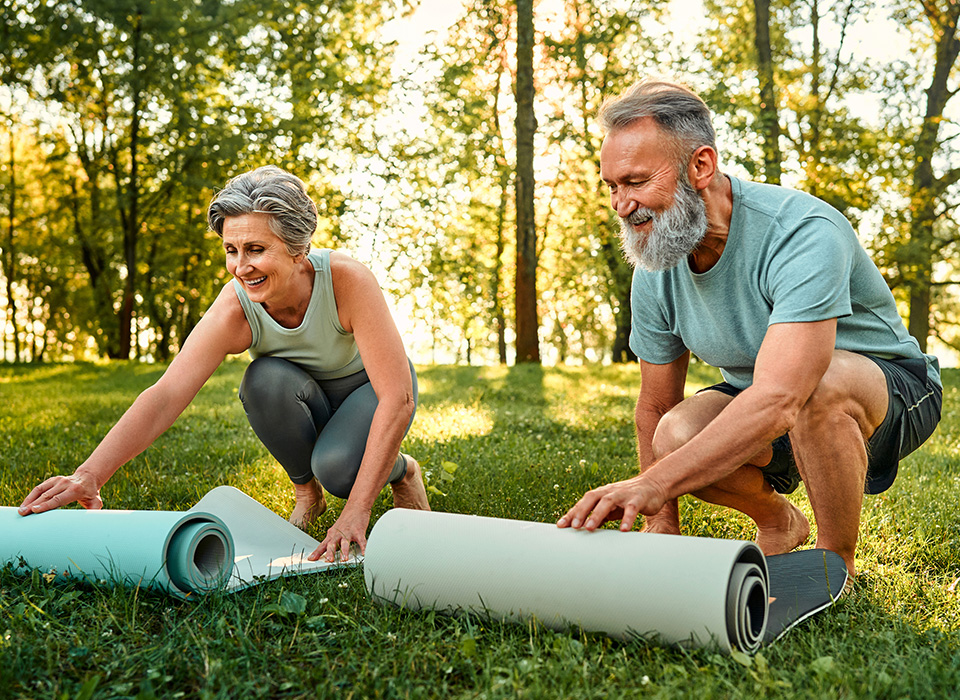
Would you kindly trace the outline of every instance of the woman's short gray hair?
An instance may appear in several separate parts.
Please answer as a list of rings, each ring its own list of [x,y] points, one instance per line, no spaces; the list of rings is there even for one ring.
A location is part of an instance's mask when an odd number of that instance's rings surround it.
[[[606,100],[601,107],[598,117],[600,125],[605,133],[627,127],[643,118],[651,117],[659,127],[671,137],[678,151],[677,156],[685,161],[698,147],[708,146],[716,150],[716,137],[709,108],[699,96],[683,85],[663,81],[645,80],[634,84],[620,95]]]
[[[317,207],[307,194],[304,184],[298,177],[275,166],[264,166],[232,178],[213,198],[208,209],[208,227],[222,238],[224,221],[228,217],[256,213],[269,214],[268,223],[271,231],[281,239],[290,255],[295,257],[309,252],[311,240],[317,226]]]

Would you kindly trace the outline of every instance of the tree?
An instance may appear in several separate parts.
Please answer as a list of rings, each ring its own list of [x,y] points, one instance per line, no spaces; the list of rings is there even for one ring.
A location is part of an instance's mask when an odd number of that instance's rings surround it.
[[[600,177],[600,134],[595,121],[603,100],[624,90],[648,69],[656,73],[655,62],[673,62],[669,54],[658,49],[654,29],[661,18],[661,6],[627,6],[607,0],[567,0],[564,5],[564,23],[546,39],[559,84],[565,88],[554,101],[549,136],[561,158],[557,176],[563,180],[563,196],[558,199],[572,209],[553,218],[567,230],[555,233],[553,247],[563,247],[576,253],[564,267],[551,267],[550,280],[561,280],[570,289],[583,289],[578,302],[569,298],[565,309],[554,314],[577,329],[577,334],[591,336],[595,345],[606,347],[602,327],[612,325],[613,335],[609,355],[613,362],[635,361],[636,357],[629,347],[631,320],[630,297],[632,270],[620,251],[617,235],[619,226],[615,213],[609,208],[609,195]],[[571,296],[555,290],[551,298]]]
[[[31,87],[34,103],[43,107],[46,117],[19,122],[48,146],[49,164],[68,186],[64,191],[50,191],[45,207],[58,231],[69,221],[68,245],[83,268],[87,286],[72,306],[74,323],[83,324],[103,355],[125,358],[145,352],[164,358],[186,336],[224,278],[216,242],[206,235],[204,211],[212,193],[230,175],[268,161],[289,166],[309,180],[318,199],[326,233],[338,228],[343,199],[333,184],[334,176],[364,144],[368,134],[350,121],[367,121],[383,101],[390,67],[388,47],[378,40],[379,25],[408,6],[386,0],[351,0],[332,7],[280,2],[164,0],[70,0],[61,3],[13,2],[16,22],[5,23],[5,56],[22,57],[20,83]],[[15,284],[22,253],[6,244],[5,284]],[[12,86],[11,70],[4,69],[4,86]],[[7,194],[23,188],[19,179]],[[29,29],[11,34],[10,25]]]
[[[534,32],[533,0],[517,0],[517,59],[516,92],[517,111],[516,122],[517,146],[516,179],[516,274],[515,289],[517,362],[540,362],[536,275],[537,265],[536,228],[534,198],[535,181],[534,170],[534,137],[537,127],[534,105],[535,89],[534,84],[533,57],[535,37]]]
[[[780,184],[782,155],[779,142],[780,136],[779,111],[777,105],[772,49],[770,39],[770,0],[754,0],[755,22],[755,43],[760,101],[758,123],[763,136],[764,170],[766,183]]]
[[[937,174],[935,164],[938,157],[944,155],[947,145],[941,136],[947,105],[957,91],[948,85],[955,70],[960,49],[960,39],[957,35],[957,24],[960,17],[960,4],[948,1],[938,2],[925,1],[919,3],[932,34],[934,59],[925,96],[924,114],[913,148],[913,172],[909,187],[910,204],[907,242],[897,255],[904,283],[908,291],[909,309],[908,329],[925,351],[931,331],[931,292],[934,274],[934,265],[946,240],[956,241],[956,226],[950,225],[938,231],[939,224],[953,207],[946,204],[945,199],[960,179],[960,167],[954,167]]]

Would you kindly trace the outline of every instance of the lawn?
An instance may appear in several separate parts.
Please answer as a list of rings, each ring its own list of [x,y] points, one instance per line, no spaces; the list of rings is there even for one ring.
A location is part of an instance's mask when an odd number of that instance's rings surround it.
[[[931,442],[904,462],[893,489],[865,499],[855,592],[752,659],[618,641],[576,630],[561,634],[532,625],[501,624],[470,616],[455,618],[382,606],[369,601],[360,569],[278,580],[238,593],[185,602],[150,591],[47,581],[42,574],[24,575],[0,568],[0,698],[136,698],[459,697],[467,698],[754,697],[955,697],[960,683],[960,480],[958,394],[960,371],[947,370],[943,423]],[[639,386],[638,367],[541,368],[420,367],[421,406],[404,449],[419,459],[429,477],[433,509],[551,522],[590,487],[635,473],[632,409]],[[161,366],[118,363],[0,367],[0,505],[17,505],[34,484],[53,473],[68,473],[85,457],[133,398],[161,374]],[[245,363],[237,361],[222,366],[173,428],[103,488],[106,508],[185,510],[213,486],[230,483],[285,516],[294,501],[284,474],[249,430],[235,393]],[[684,498],[681,509],[686,535],[753,539],[747,519]],[[716,380],[712,370],[695,366],[689,391]],[[331,525],[343,504],[332,497],[320,527]],[[374,508],[374,521],[391,505],[387,488]],[[810,515],[803,489],[791,498]]]

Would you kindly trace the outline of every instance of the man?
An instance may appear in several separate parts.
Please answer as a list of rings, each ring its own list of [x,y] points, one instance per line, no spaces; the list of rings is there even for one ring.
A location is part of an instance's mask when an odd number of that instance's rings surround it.
[[[817,198],[793,190],[738,180],[721,174],[709,109],[698,96],[680,85],[644,81],[604,104],[599,119],[606,135],[601,150],[601,176],[610,188],[611,204],[621,219],[623,250],[634,266],[631,346],[640,359],[642,383],[635,414],[641,475],[591,490],[557,522],[559,526],[592,530],[608,520],[621,520],[621,530],[630,531],[639,513],[646,516],[645,532],[679,534],[678,496],[687,494],[744,512],[757,523],[757,545],[768,555],[790,551],[807,540],[811,527],[803,514],[783,496],[804,481],[817,523],[816,546],[839,553],[852,576],[863,493],[879,493],[893,484],[899,460],[926,440],[939,422],[942,392],[936,358],[923,354],[898,315],[892,295],[844,216]],[[720,369],[725,381],[686,399],[683,395],[690,352]]]

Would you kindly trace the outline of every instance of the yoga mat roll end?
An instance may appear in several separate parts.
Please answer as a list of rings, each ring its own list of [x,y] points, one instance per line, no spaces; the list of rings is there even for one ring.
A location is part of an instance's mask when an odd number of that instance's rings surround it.
[[[186,597],[195,593],[206,593],[223,588],[228,582],[234,563],[234,543],[226,526],[218,517],[208,514],[197,514],[186,517],[171,533],[166,549],[165,568],[174,592]]]

